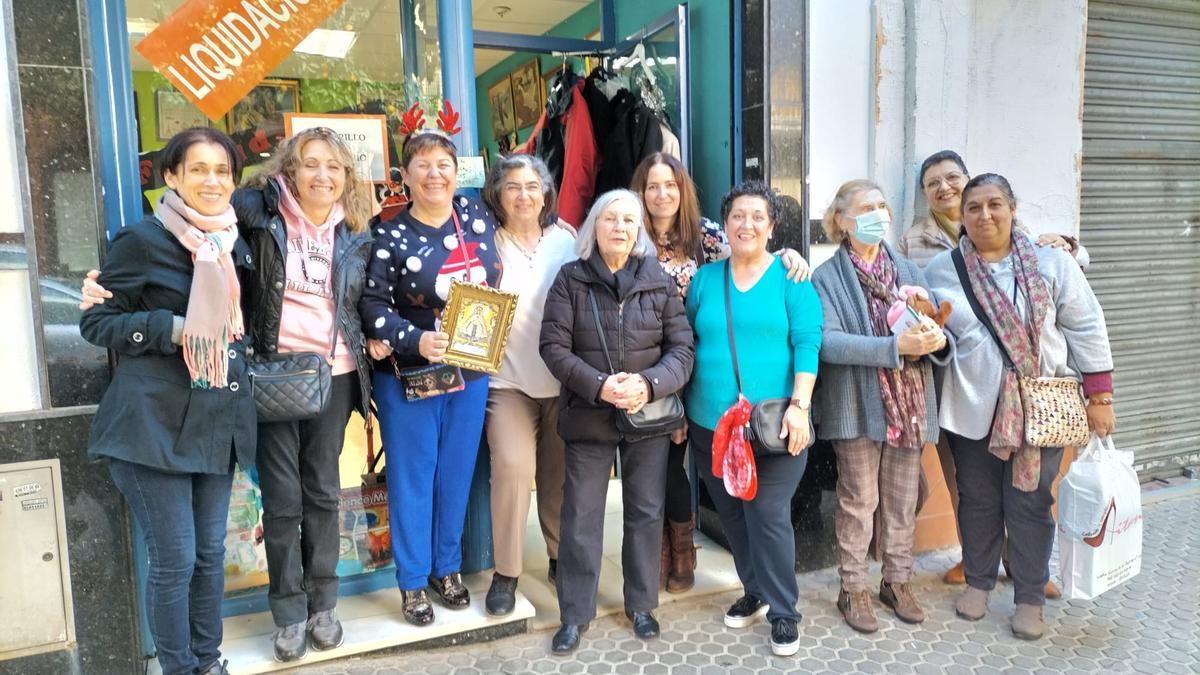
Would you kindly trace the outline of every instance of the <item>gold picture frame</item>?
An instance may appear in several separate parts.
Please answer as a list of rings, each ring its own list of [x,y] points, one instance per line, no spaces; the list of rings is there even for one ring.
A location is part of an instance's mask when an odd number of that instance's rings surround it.
[[[544,88],[542,83],[538,59],[534,58],[514,71],[510,75],[514,114],[516,122],[516,128],[521,129],[534,126],[537,122],[545,106],[544,98],[539,94]]]
[[[498,374],[516,310],[517,294],[471,283],[452,280],[448,295],[447,302],[442,314],[442,330],[450,336],[450,343],[443,359],[443,363],[490,374]]]

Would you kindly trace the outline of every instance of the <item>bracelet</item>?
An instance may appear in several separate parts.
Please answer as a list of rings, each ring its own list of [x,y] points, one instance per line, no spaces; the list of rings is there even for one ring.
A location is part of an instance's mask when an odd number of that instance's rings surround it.
[[[1089,405],[1111,406],[1113,403],[1113,398],[1107,398],[1105,399],[1089,399],[1088,404]]]
[[[811,407],[811,402],[807,403],[802,402],[799,398],[794,398],[790,400],[790,405],[798,408],[804,411],[808,411]]]

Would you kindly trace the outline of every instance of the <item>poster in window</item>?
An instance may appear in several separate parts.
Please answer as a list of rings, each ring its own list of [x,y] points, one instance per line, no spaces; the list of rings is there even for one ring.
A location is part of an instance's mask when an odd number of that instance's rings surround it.
[[[489,87],[488,92],[488,98],[491,111],[491,120],[493,137],[498,139],[516,131],[516,124],[513,106],[513,95],[510,78],[507,76]]]
[[[359,177],[375,183],[382,183],[390,179],[390,163],[387,149],[388,128],[386,115],[344,114],[327,113],[323,114],[285,113],[284,118],[284,135],[289,137],[301,131],[319,127],[330,129],[346,142],[355,156],[355,170]]]
[[[300,98],[299,81],[294,80],[266,78],[256,86],[231,109],[227,116],[227,127],[230,134],[236,137],[247,132],[264,132],[266,137],[270,138],[283,135],[283,114],[300,111]]]
[[[181,131],[194,127],[209,127],[209,119],[182,94],[176,91],[168,89],[155,91],[155,112],[156,138],[161,141],[166,141]]]

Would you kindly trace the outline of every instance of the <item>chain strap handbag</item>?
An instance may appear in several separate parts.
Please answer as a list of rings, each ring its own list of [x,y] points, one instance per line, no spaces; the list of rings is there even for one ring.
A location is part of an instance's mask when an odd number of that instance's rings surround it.
[[[1089,434],[1085,403],[1079,381],[1073,378],[1047,377],[1028,377],[1016,371],[1015,365],[974,293],[961,251],[955,248],[951,254],[959,279],[972,310],[999,348],[1006,368],[1017,375],[1024,420],[1024,436],[1027,444],[1034,447],[1082,447],[1088,442]]]
[[[685,411],[681,398],[677,392],[667,396],[648,402],[639,410],[633,413],[617,408],[616,424],[622,434],[633,439],[643,439],[667,435],[683,427]],[[588,298],[603,352],[611,374],[616,374],[609,352],[596,301],[591,289],[588,288]]]
[[[311,419],[324,411],[330,401],[332,382],[331,367],[323,355],[313,352],[288,352],[255,356],[248,359],[248,367],[257,413],[257,422],[279,422]]]
[[[750,419],[744,434],[750,442],[755,455],[767,455],[788,454],[788,440],[779,438],[787,410],[791,403],[791,398],[770,398],[752,405]],[[724,295],[727,332],[733,370],[739,396],[744,397],[740,376],[734,333],[731,300],[731,265],[725,260],[725,280]],[[815,440],[815,431],[809,414],[809,439],[805,449],[811,446]]]

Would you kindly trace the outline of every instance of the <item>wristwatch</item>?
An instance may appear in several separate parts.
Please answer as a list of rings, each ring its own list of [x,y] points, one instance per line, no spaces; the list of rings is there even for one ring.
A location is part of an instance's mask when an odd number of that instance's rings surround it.
[[[802,410],[806,411],[810,410],[811,406],[811,402],[803,402],[797,398],[792,398],[790,401],[790,405],[798,408]]]

